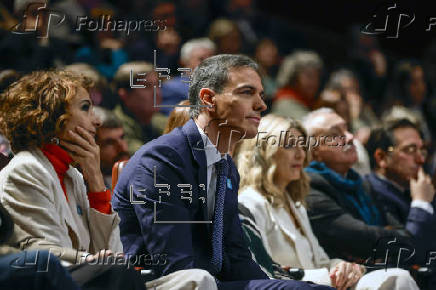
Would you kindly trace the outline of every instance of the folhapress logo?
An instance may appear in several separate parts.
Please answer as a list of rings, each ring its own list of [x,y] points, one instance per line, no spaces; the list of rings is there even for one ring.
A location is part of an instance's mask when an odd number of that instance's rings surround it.
[[[370,35],[383,35],[387,38],[398,38],[401,30],[409,26],[414,22],[415,18],[415,14],[401,9],[395,3],[390,5],[386,5],[377,10],[375,14],[373,15],[373,19],[361,29],[362,33]]]
[[[49,34],[50,27],[55,27],[61,25],[65,20],[65,15],[64,13],[52,10],[47,7],[47,3],[42,2],[40,3],[29,3],[24,11],[22,19],[20,23],[11,28],[12,33],[17,34],[36,34],[36,38],[47,38]]]
[[[138,19],[129,20],[123,19],[115,19],[110,15],[101,15],[96,18],[91,18],[87,16],[77,16],[76,26],[74,30],[78,32],[85,31],[95,32],[96,31],[110,31],[123,32],[127,35],[133,32],[154,32],[167,29],[166,20]],[[39,38],[47,38],[49,35],[49,30],[61,25],[65,22],[66,16],[64,13],[47,8],[47,3],[43,2],[29,3],[23,13],[22,21],[10,29],[13,34],[35,34]]]

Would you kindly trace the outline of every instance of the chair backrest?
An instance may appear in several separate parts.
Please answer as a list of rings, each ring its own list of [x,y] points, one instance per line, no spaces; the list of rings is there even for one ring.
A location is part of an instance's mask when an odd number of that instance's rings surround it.
[[[114,164],[112,170],[112,191],[113,191],[118,181],[118,179],[125,165],[127,164],[128,160],[122,160],[124,161],[119,161]]]

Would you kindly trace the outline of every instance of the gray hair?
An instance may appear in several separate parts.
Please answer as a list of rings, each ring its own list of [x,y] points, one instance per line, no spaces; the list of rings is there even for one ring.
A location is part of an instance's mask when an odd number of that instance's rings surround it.
[[[278,87],[283,87],[289,84],[294,83],[299,73],[305,69],[313,67],[317,69],[321,70],[323,66],[323,62],[319,55],[315,52],[311,51],[297,51],[287,56],[286,56],[283,62],[280,67],[277,77],[277,83]]]
[[[323,107],[316,110],[310,112],[302,119],[302,123],[307,132],[308,136],[314,136],[318,134],[320,132],[317,132],[319,127],[320,121],[319,117],[322,115],[327,114],[336,114],[336,112],[332,109],[327,107]]]
[[[348,78],[357,80],[357,76],[350,70],[346,69],[340,69],[331,73],[331,75],[328,81],[326,86],[328,87],[337,88],[341,88],[342,86],[341,82],[342,82],[343,79]]]
[[[94,111],[95,115],[99,118],[101,122],[101,126],[98,128],[122,128],[123,126],[122,122],[119,119],[113,112],[106,109],[98,106],[94,106]]]
[[[260,76],[257,63],[246,55],[219,54],[208,58],[201,62],[199,66],[193,71],[191,85],[189,89],[189,100],[192,106],[190,109],[190,116],[193,118],[197,118],[200,113],[201,109],[200,105],[203,105],[199,97],[199,93],[202,88],[208,88],[212,90],[216,93],[221,93],[229,78],[228,73],[231,68],[248,67],[254,69]]]
[[[186,62],[191,56],[193,50],[197,48],[203,48],[208,49],[214,51],[216,50],[216,47],[214,43],[208,38],[204,37],[205,38],[198,38],[192,39],[186,42],[181,48],[181,54],[180,58],[182,62]]]

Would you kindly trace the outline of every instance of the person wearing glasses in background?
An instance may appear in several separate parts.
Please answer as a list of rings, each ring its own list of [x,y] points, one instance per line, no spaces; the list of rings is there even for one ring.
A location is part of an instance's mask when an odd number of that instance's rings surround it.
[[[369,155],[372,171],[366,178],[371,187],[371,192],[380,209],[386,213],[388,224],[393,226],[406,224],[408,219],[419,216],[423,220],[436,225],[433,204],[435,191],[430,177],[424,172],[423,167],[428,153],[425,147],[420,130],[415,123],[406,118],[400,118],[387,123],[384,127],[373,129],[366,147]]]
[[[377,205],[386,215],[386,224],[393,227],[406,225],[409,221],[419,221],[428,228],[435,228],[436,222],[436,217],[434,213],[434,200],[435,190],[430,177],[423,169],[428,153],[423,140],[420,128],[413,122],[407,118],[397,118],[387,122],[383,127],[372,130],[366,147],[369,155],[372,172],[365,177],[371,187],[370,191]],[[436,244],[434,235],[428,235],[421,242],[424,252],[434,251]],[[425,283],[431,290],[436,278],[434,274]]]

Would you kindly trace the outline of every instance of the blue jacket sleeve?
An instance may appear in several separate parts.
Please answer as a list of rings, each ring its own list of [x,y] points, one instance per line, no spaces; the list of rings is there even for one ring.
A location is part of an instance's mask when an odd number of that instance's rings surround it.
[[[160,148],[144,155],[131,166],[127,165],[123,171],[114,193],[113,206],[120,216],[121,220],[120,225],[121,237],[125,252],[130,255],[146,253],[153,256],[161,256],[160,263],[153,263],[153,269],[157,277],[171,273],[178,270],[194,268],[194,263],[192,243],[192,224],[177,223],[177,221],[191,220],[191,214],[185,203],[181,200],[177,184],[184,183],[183,176],[183,168],[181,158],[170,148]],[[169,185],[170,191],[164,186],[159,193],[159,185]],[[159,221],[176,221],[168,223],[156,223],[155,219]],[[154,171],[156,171],[156,182],[154,178]]]

